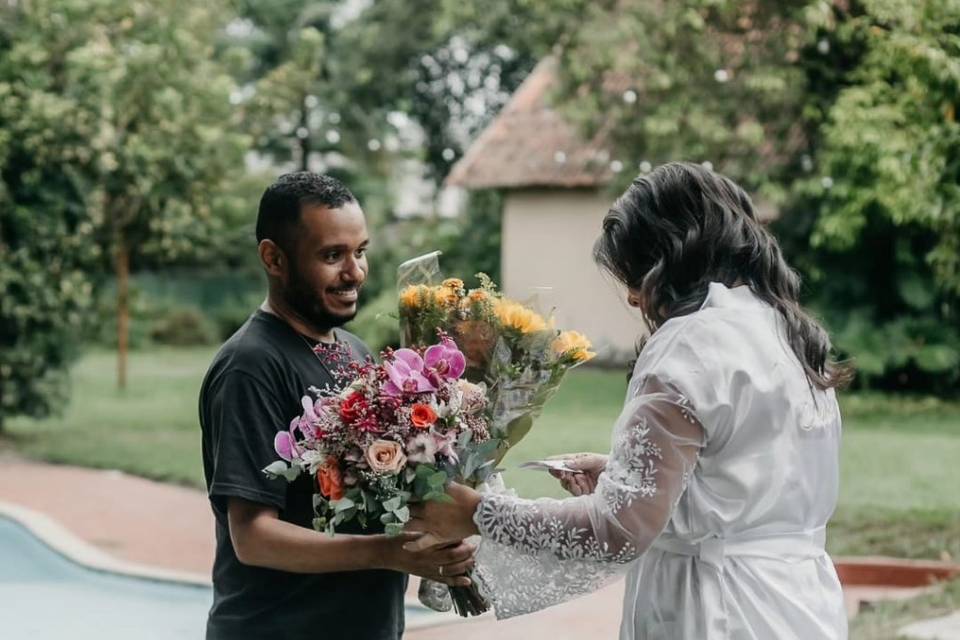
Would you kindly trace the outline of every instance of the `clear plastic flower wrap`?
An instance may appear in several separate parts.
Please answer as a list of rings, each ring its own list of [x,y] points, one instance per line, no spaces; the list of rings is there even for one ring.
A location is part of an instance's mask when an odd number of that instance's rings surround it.
[[[403,347],[414,347],[435,342],[439,331],[453,339],[467,360],[465,379],[484,389],[486,399],[485,418],[490,431],[488,439],[476,442],[463,438],[458,444],[457,480],[477,488],[489,480],[508,451],[527,435],[544,406],[557,390],[566,372],[593,357],[589,340],[577,331],[558,331],[550,317],[538,313],[532,306],[505,297],[486,274],[477,274],[478,286],[468,290],[463,279],[456,277],[444,278],[439,265],[439,251],[404,262],[398,270],[400,335]],[[436,610],[449,610],[451,604],[443,587],[425,580],[421,585],[421,602]],[[470,605],[463,607],[454,589],[454,604],[461,615],[475,614]],[[486,611],[484,603],[473,608]]]

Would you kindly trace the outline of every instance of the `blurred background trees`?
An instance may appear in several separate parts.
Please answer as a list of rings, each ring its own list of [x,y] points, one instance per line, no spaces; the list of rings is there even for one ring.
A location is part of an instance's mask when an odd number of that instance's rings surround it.
[[[553,103],[586,133],[608,130],[617,171],[610,198],[640,172],[674,158],[707,163],[749,187],[763,207],[779,212],[772,226],[806,280],[807,300],[830,327],[841,352],[855,358],[861,386],[951,393],[960,379],[960,243],[957,102],[960,89],[960,6],[953,2],[765,0],[594,1],[496,0],[477,4],[442,0],[250,0],[150,3],[134,0],[17,0],[0,5],[0,388],[0,416],[41,415],[63,402],[70,358],[82,344],[137,348],[145,344],[211,344],[230,336],[259,301],[263,286],[254,250],[253,225],[259,195],[278,173],[306,168],[339,176],[359,195],[374,233],[371,275],[356,328],[376,348],[395,341],[393,276],[397,263],[422,251],[441,249],[450,272],[499,274],[500,195],[496,192],[450,193],[440,188],[447,173],[541,57],[556,55],[561,82]]]
[[[960,380],[960,144],[956,113],[960,92],[960,5],[954,2],[822,1],[737,1],[685,0],[678,2],[591,3],[560,53],[566,86],[557,100],[588,132],[608,127],[622,171],[615,190],[649,167],[677,157],[706,163],[752,189],[761,205],[779,212],[773,226],[791,261],[805,275],[807,302],[824,318],[840,351],[856,360],[860,386],[954,392]]]

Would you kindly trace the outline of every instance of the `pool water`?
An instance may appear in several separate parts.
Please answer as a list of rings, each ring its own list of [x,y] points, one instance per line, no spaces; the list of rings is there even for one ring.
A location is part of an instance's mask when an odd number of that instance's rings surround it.
[[[115,638],[130,640],[183,640],[204,637],[207,613],[212,601],[211,587],[152,580],[93,570],[73,562],[49,547],[16,521],[0,515],[0,637],[4,640],[109,640]],[[450,620],[448,615],[438,614],[420,606],[407,604],[407,629]]]
[[[117,638],[170,639],[202,638],[212,597],[212,588],[187,584],[156,581],[91,570],[68,560],[35,537],[23,526],[8,518],[0,517],[0,638],[39,640],[68,638],[72,640]]]

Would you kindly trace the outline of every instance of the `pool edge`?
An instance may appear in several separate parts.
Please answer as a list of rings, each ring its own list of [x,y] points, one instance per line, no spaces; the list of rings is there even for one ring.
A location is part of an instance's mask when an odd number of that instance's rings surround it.
[[[0,500],[0,517],[5,517],[24,527],[41,542],[69,561],[88,569],[95,571],[159,582],[209,588],[213,585],[211,578],[203,575],[185,571],[172,570],[121,560],[95,547],[46,514],[15,503]],[[469,621],[458,617],[438,614],[411,623],[406,626],[409,631]],[[415,597],[405,597],[405,606],[426,609]]]
[[[6,517],[23,526],[51,549],[74,563],[95,571],[110,573],[150,580],[208,587],[212,586],[211,578],[203,575],[185,571],[167,569],[126,561],[115,557],[97,548],[70,531],[54,519],[45,514],[14,503],[0,501],[0,516]]]

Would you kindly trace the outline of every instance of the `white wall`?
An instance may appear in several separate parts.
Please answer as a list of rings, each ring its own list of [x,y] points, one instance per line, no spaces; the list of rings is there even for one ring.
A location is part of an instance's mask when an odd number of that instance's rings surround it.
[[[606,195],[593,190],[544,189],[508,191],[504,201],[502,255],[503,289],[508,296],[523,300],[540,290],[541,310],[546,311],[555,306],[558,328],[575,329],[584,333],[595,343],[599,357],[606,360],[625,362],[633,358],[635,341],[644,329],[639,313],[628,308],[620,288],[596,267],[592,258],[592,246],[600,232],[602,220],[612,200]]]

